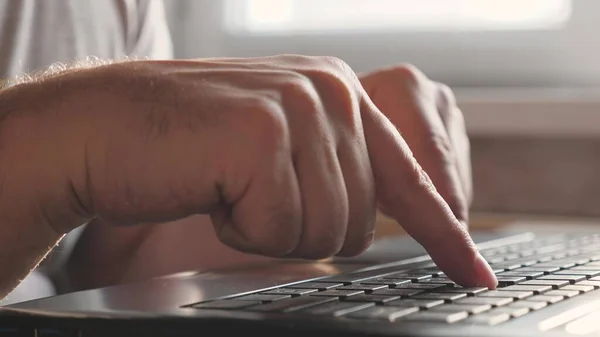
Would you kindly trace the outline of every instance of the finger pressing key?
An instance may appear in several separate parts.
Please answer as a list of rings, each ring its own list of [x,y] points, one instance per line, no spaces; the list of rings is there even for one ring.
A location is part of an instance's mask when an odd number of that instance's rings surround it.
[[[436,190],[429,178],[414,158],[411,151],[393,124],[382,114],[368,97],[364,94],[361,106],[361,112],[365,135],[376,186],[378,200],[403,227],[413,237],[426,249],[436,264],[454,281],[464,286],[483,286],[494,288],[497,284],[496,277],[485,260],[478,252],[469,234],[452,213],[448,205]]]

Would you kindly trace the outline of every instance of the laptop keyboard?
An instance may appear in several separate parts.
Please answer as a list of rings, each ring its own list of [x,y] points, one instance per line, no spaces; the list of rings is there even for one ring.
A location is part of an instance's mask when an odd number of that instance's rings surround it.
[[[187,305],[186,308],[218,310],[236,310],[267,313],[282,313],[336,317],[364,320],[439,322],[449,324],[497,325],[518,318],[551,305],[600,289],[600,235],[594,235],[577,237],[561,235],[481,250],[481,254],[487,259],[498,277],[499,285],[495,291],[480,287],[463,288],[451,281],[436,267],[430,263],[422,268],[406,270],[401,267],[394,271],[374,271],[345,274],[295,284],[235,297]]]

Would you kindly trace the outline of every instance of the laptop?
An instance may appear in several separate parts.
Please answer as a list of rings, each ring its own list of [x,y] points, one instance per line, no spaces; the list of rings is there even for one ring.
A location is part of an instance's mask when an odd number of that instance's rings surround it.
[[[423,249],[407,236],[377,241],[366,253],[354,258],[337,258],[326,261],[285,261],[204,272],[185,272],[135,283],[71,293],[7,306],[0,310],[0,336],[71,336],[75,337],[108,336],[245,336],[253,333],[262,336],[423,336],[600,336],[600,224],[518,222],[493,232],[474,232],[473,236],[482,254],[490,263],[497,274],[500,284],[497,290],[482,288],[462,288],[447,278],[431,261]]]

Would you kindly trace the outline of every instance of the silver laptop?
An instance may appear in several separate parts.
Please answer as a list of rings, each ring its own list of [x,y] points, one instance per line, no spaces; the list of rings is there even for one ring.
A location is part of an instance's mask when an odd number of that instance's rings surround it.
[[[483,288],[461,288],[446,277],[431,261],[422,248],[408,237],[381,240],[361,256],[354,258],[341,258],[326,262],[289,261],[255,265],[244,269],[227,269],[208,272],[186,272],[137,283],[73,293],[11,305],[0,309],[0,336],[167,336],[171,337],[204,336],[241,336],[251,334],[266,336],[306,336],[312,334],[330,336],[600,336],[600,224],[578,225],[570,223],[542,224],[517,223],[491,233],[472,233],[479,248],[497,274],[500,285],[496,291]]]

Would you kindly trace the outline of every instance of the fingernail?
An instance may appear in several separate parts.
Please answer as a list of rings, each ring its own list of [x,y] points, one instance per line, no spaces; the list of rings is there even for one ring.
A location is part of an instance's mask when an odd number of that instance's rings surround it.
[[[484,286],[494,290],[498,284],[497,278],[492,269],[482,255],[478,253],[477,258],[475,262],[475,268],[480,286]]]

